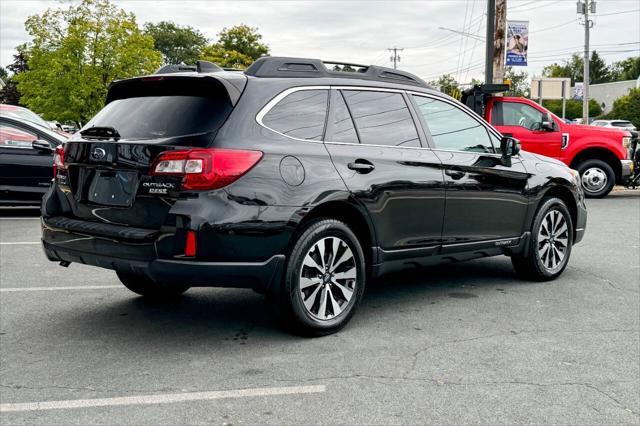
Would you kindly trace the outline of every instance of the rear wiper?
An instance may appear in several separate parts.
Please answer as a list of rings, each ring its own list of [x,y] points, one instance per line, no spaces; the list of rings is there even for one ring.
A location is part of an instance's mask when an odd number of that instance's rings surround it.
[[[121,137],[119,133],[115,128],[106,126],[94,126],[87,129],[80,131],[80,133],[83,137],[105,139],[110,139],[119,140]]]

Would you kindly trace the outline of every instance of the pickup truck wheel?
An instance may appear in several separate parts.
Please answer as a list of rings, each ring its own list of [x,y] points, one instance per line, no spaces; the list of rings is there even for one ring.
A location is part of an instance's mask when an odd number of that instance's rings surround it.
[[[529,241],[529,247],[523,254],[512,255],[511,260],[516,273],[520,278],[537,281],[546,281],[555,279],[563,272],[567,265],[571,253],[573,238],[573,225],[570,213],[562,200],[553,197],[543,199],[534,220]]]
[[[116,271],[117,276],[124,286],[133,292],[148,298],[155,299],[169,299],[177,297],[189,289],[189,286],[174,285],[170,285],[156,282],[144,275],[128,272]]]
[[[591,198],[602,198],[609,194],[615,185],[615,175],[613,169],[604,161],[595,159],[591,159],[583,162],[577,166],[580,174],[582,187],[583,187],[586,197]]]
[[[298,235],[288,257],[283,284],[277,295],[276,306],[284,326],[299,334],[310,336],[321,336],[336,332],[346,325],[354,314],[364,292],[365,280],[365,264],[363,251],[357,238],[347,225],[335,219],[319,218],[309,223]]]

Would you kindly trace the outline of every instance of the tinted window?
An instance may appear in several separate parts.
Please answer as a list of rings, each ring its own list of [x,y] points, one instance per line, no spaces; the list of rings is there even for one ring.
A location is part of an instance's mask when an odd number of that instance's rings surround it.
[[[335,142],[354,143],[358,143],[358,139],[353,122],[342,95],[340,92],[335,92],[335,98],[333,124],[333,130],[331,138],[331,141]]]
[[[452,104],[431,98],[419,96],[414,96],[420,112],[425,120],[436,148],[461,151],[482,152],[495,152],[486,128],[478,121],[462,110]]]
[[[344,95],[358,130],[361,142],[365,144],[420,147],[420,143],[416,128],[402,94],[397,93],[366,91],[344,91]]]
[[[0,147],[25,148],[32,148],[32,142],[38,139],[36,135],[30,132],[7,123],[0,123]]]
[[[276,131],[285,135],[301,139],[314,140],[321,140],[323,136],[327,111],[328,94],[328,90],[301,90],[290,94],[276,104],[264,117],[262,121],[264,125]]]
[[[493,107],[492,114],[492,124],[496,125],[511,126],[519,126],[524,127],[530,130],[540,130],[543,119],[543,113],[529,105],[515,102],[496,102]]]
[[[632,127],[632,123],[628,121],[618,121],[616,122],[611,122],[612,126],[617,127]]]
[[[231,106],[226,100],[196,96],[153,96],[135,97],[115,100],[106,105],[83,129],[94,126],[115,128],[123,139],[156,139],[213,132],[218,130],[222,125],[231,111]]]

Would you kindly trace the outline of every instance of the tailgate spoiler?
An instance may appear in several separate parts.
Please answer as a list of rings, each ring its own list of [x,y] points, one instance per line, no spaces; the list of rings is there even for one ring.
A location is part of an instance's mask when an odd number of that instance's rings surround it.
[[[474,85],[473,87],[462,92],[461,102],[482,117],[485,117],[484,111],[487,99],[493,94],[506,92],[511,87],[507,84],[484,84],[482,85]]]

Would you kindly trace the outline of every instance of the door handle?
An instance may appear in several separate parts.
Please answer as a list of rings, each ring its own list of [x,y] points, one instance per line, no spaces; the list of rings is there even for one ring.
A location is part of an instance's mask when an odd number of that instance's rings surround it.
[[[456,180],[458,180],[464,177],[466,174],[464,171],[451,169],[446,169],[445,172],[445,174],[449,176],[453,179]]]
[[[365,174],[370,172],[374,170],[376,168],[375,167],[372,163],[367,160],[362,159],[358,159],[353,162],[348,163],[347,167],[351,170],[353,170],[358,173]]]

